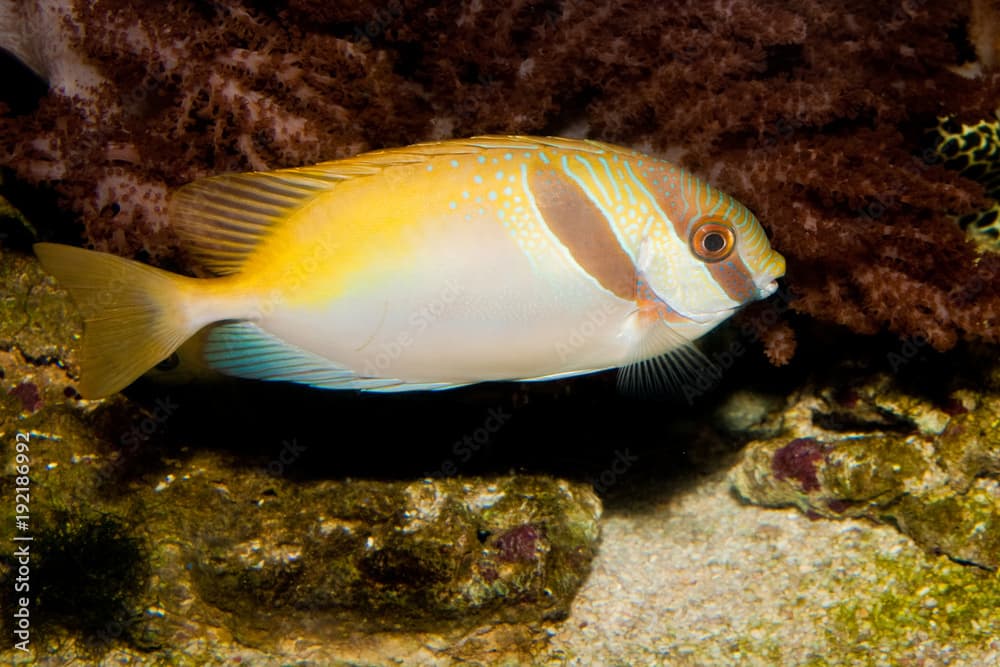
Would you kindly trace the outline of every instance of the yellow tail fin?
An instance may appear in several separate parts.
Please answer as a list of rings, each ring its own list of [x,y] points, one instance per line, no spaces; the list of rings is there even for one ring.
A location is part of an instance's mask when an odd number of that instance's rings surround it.
[[[79,307],[84,319],[84,332],[80,357],[81,374],[80,393],[84,398],[99,398],[119,391],[176,350],[198,327],[186,317],[183,305],[188,293],[184,286],[190,279],[109,254],[59,244],[37,243],[34,249],[45,270],[52,274],[63,288],[68,290]]]

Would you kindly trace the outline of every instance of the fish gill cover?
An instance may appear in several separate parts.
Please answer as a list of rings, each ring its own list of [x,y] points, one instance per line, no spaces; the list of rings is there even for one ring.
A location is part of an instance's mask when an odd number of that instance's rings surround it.
[[[990,207],[979,184],[950,169],[926,133],[944,116],[963,124],[995,119],[1000,79],[991,67],[995,59],[992,16],[981,2],[753,1],[644,3],[574,0],[443,2],[413,0],[337,3],[303,0],[284,2],[149,3],[56,1],[4,4],[2,44],[50,82],[50,88],[28,112],[13,105],[0,118],[0,160],[22,183],[51,186],[82,226],[86,244],[125,256],[146,253],[159,263],[188,262],[165,216],[170,190],[197,177],[220,172],[295,166],[376,148],[479,133],[576,134],[633,146],[677,160],[747,204],[767,227],[775,248],[788,258],[790,309],[864,334],[887,330],[902,336],[922,336],[941,351],[964,339],[1000,342],[1000,253],[977,249],[955,219]],[[759,332],[773,362],[786,363],[794,352],[795,332],[787,320]]]

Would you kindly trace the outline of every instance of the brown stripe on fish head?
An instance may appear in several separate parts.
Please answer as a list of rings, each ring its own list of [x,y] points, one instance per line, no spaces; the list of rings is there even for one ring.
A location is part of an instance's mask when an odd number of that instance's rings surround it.
[[[741,258],[738,252],[733,252],[728,258],[722,261],[705,264],[715,281],[725,292],[729,298],[739,303],[744,303],[755,298],[757,294],[757,288],[754,282],[752,274]]]
[[[622,299],[634,300],[637,282],[636,268],[631,259],[622,247],[610,226],[610,222],[601,210],[577,184],[560,171],[546,169],[533,171],[528,175],[528,183],[538,209],[550,230],[568,250],[577,263],[606,289]]]

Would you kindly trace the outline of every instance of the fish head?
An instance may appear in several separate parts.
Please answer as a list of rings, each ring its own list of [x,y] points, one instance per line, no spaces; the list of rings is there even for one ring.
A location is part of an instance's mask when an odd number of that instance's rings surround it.
[[[778,289],[777,279],[785,273],[785,258],[773,249],[759,220],[742,203],[691,176],[685,204],[668,212],[666,218],[652,225],[640,249],[640,272],[655,296],[682,318],[711,327],[724,320],[745,304],[768,297]]]

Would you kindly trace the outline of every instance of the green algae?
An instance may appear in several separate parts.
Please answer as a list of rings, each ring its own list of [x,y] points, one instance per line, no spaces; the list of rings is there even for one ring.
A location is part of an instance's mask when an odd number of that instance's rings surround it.
[[[844,500],[856,505],[847,513],[858,516],[866,505],[883,503],[887,497],[894,497],[901,493],[907,480],[920,473],[926,465],[919,452],[919,443],[912,437],[873,436],[839,441],[834,449],[828,454],[826,464],[822,471],[822,485],[833,498]]]
[[[45,274],[35,259],[16,253],[0,252],[0,284],[5,285],[0,299],[0,349],[7,350],[15,349],[32,363],[63,363],[70,359],[83,325],[77,310],[66,293],[57,287],[52,278]]]
[[[945,492],[933,498],[904,495],[888,512],[905,532],[917,542],[933,552],[943,553],[960,562],[979,565],[989,569],[998,569],[1000,549],[1000,511],[997,500],[1000,496],[997,480],[983,478],[977,480],[969,490],[959,495]]]
[[[146,591],[149,575],[147,550],[136,535],[135,528],[120,518],[109,514],[88,515],[59,513],[51,524],[39,526],[34,532],[32,547],[37,560],[32,579],[38,583],[33,594],[32,606],[45,624],[57,625],[82,636],[83,643],[100,651],[101,645],[120,640],[145,644],[141,637],[142,597]]]
[[[964,648],[981,650],[1000,635],[1000,577],[993,573],[956,564],[943,556],[930,560],[902,553],[891,555],[875,555],[874,562],[877,569],[876,581],[870,586],[856,586],[849,572],[831,573],[832,578],[854,593],[829,609],[830,625],[825,629],[830,645],[838,649],[836,660],[817,658],[807,664],[817,666],[848,664],[858,665],[903,664],[909,656],[915,655],[921,642],[930,642],[951,648],[959,656]]]

